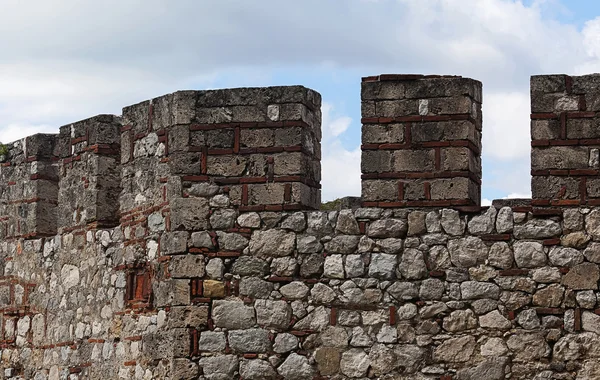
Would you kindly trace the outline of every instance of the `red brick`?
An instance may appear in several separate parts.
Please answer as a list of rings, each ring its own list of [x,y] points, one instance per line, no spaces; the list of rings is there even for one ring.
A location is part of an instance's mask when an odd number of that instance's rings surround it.
[[[547,246],[556,245],[560,244],[561,241],[560,238],[555,238],[553,239],[547,239],[543,241],[543,245]]]
[[[337,323],[337,312],[336,308],[331,307],[330,320],[330,325],[335,326]]]
[[[560,315],[564,314],[565,309],[555,308],[537,308],[535,309],[538,315]]]
[[[553,113],[533,113],[530,115],[531,120],[548,119],[557,119],[558,117],[559,116]]]
[[[379,76],[366,76],[368,77],[363,77],[361,78],[362,82],[368,82],[379,81]]]
[[[580,204],[580,200],[579,199],[569,200],[562,199],[560,200],[551,200],[550,203],[553,206],[577,206]]]
[[[500,270],[499,273],[500,276],[526,276],[529,274],[529,270],[525,269],[518,269],[514,269]]]
[[[509,241],[511,237],[511,235],[509,234],[489,234],[487,235],[482,235],[481,238],[482,240],[487,241]]]
[[[411,81],[415,80],[422,79],[424,76],[420,74],[381,74],[383,75],[379,75],[379,81]]]

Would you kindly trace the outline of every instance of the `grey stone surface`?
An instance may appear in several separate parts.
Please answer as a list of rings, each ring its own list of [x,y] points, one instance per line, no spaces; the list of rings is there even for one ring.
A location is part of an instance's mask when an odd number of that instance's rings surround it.
[[[232,267],[232,273],[242,276],[263,276],[267,274],[269,270],[268,262],[262,259],[256,257],[248,256],[242,256],[236,260]]]
[[[542,239],[555,237],[560,235],[562,231],[559,223],[551,220],[543,219],[532,219],[523,224],[514,226],[514,236],[518,239]]]
[[[509,330],[512,326],[511,322],[497,310],[495,310],[490,312],[479,317],[479,324],[482,328],[496,330]]]
[[[546,264],[547,258],[543,247],[541,243],[535,242],[517,242],[513,244],[515,261],[518,267],[525,268],[532,268],[541,267]]]
[[[579,251],[575,249],[571,248],[556,247],[551,249],[548,255],[549,260],[552,265],[561,267],[566,266],[571,267],[581,263],[584,259],[583,254]]]
[[[282,353],[286,353],[295,350],[298,346],[298,338],[291,334],[287,333],[281,333],[276,335],[274,342],[273,347],[274,352],[282,354]]]
[[[272,380],[277,379],[277,374],[272,366],[267,362],[263,360],[249,360],[240,362],[240,374],[244,379],[253,380]]]
[[[527,309],[519,313],[517,319],[517,323],[525,329],[532,330],[536,329],[540,327],[540,320],[538,316],[537,317],[537,312],[533,309]]]
[[[303,356],[299,355],[295,353],[291,353],[281,365],[277,368],[277,372],[287,380],[311,380],[314,375],[314,369],[309,363],[307,358]]]
[[[434,359],[441,362],[465,362],[469,360],[473,354],[476,346],[476,340],[471,336],[463,336],[461,337],[451,338],[442,342],[443,343],[436,347],[433,353]]]
[[[423,253],[421,251],[414,249],[406,249],[403,254],[401,260],[399,264],[399,270],[403,278],[414,280],[420,279],[424,278],[427,274],[427,268],[425,262]]]
[[[360,232],[358,224],[353,212],[350,210],[341,210],[339,214],[337,219],[336,230],[337,231],[343,234],[350,235],[358,235]]]
[[[448,243],[448,248],[452,262],[455,266],[466,268],[484,263],[488,256],[488,248],[480,238],[468,236],[470,237],[451,240]]]
[[[452,312],[451,312],[449,316],[445,317],[443,321],[443,326],[444,330],[451,332],[457,332],[474,329],[478,327],[478,322],[476,317],[472,310],[457,310]]]
[[[354,378],[359,378],[365,376],[371,363],[367,354],[363,350],[359,349],[352,349],[343,353],[341,358],[340,369],[341,373],[347,376]]]
[[[309,293],[310,289],[303,282],[295,281],[281,287],[279,290],[280,292],[285,298],[294,300],[297,299],[301,299],[305,297]]]
[[[496,218],[497,212],[495,207],[489,207],[487,211],[484,214],[476,216],[471,219],[468,224],[468,229],[470,233],[476,235],[489,234],[493,232],[496,222]]]
[[[510,207],[502,207],[498,212],[496,220],[496,232],[501,234],[504,233],[508,233],[512,231],[514,223],[513,212]]]
[[[512,267],[514,261],[513,252],[509,245],[505,242],[496,242],[490,247],[488,259],[489,260],[489,264],[495,267],[503,269],[507,269]]]
[[[471,281],[466,281],[461,284],[461,293],[463,299],[480,299],[485,298],[498,299],[500,295],[500,290],[498,286],[492,283]]]
[[[395,271],[397,263],[397,259],[396,255],[384,254],[372,254],[368,272],[369,276],[377,278],[384,280],[389,280],[395,278]]]
[[[292,310],[286,301],[256,300],[255,305],[257,323],[264,328],[279,329],[284,330],[291,324]]]
[[[295,234],[292,232],[287,232],[283,230],[268,230],[266,231],[256,231],[253,233],[249,243],[249,248],[251,253],[260,257],[280,257],[289,255],[293,250],[295,246]]]
[[[377,220],[370,223],[367,230],[367,236],[374,238],[404,237],[405,237],[408,229],[408,224],[406,221],[397,219],[383,219],[381,220]]]
[[[271,346],[268,330],[260,329],[247,329],[243,330],[232,330],[228,332],[228,339],[229,345],[234,352],[245,353],[264,353],[270,350]]]
[[[215,301],[212,311],[212,317],[216,326],[231,329],[240,329],[253,327],[256,321],[255,311],[253,307],[247,306],[242,302],[221,300],[223,301]]]
[[[199,350],[204,351],[218,352],[225,350],[226,346],[226,338],[224,333],[222,332],[205,331],[200,334],[198,345]]]
[[[465,223],[463,219],[461,219],[459,212],[455,210],[447,209],[443,209],[441,213],[440,223],[444,231],[450,235],[457,236],[462,235],[465,229]]]

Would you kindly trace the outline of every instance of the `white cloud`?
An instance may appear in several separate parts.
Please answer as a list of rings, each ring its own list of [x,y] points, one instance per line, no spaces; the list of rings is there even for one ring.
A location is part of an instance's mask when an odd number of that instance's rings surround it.
[[[527,193],[511,193],[501,199],[507,199],[526,198],[531,198],[531,192]]]
[[[322,162],[322,169],[324,174],[322,180],[322,201],[328,201],[345,196],[360,196],[361,192],[361,178],[360,163],[361,153],[360,148],[349,150],[344,149],[339,142],[335,142],[325,147],[329,153],[323,155]]]
[[[325,140],[329,139],[333,137],[337,137],[348,130],[352,121],[351,117],[345,116],[337,116],[333,115],[334,107],[332,104],[326,102],[322,102],[321,110],[322,112],[322,127],[323,139]]]
[[[530,153],[530,129],[529,114],[530,116],[529,94],[525,92],[512,92],[508,93],[497,93],[485,94],[483,101],[483,107],[484,123],[482,136],[483,154],[493,159],[507,160],[516,158],[527,157]]]
[[[361,190],[361,173],[360,166],[361,152],[360,147],[350,150],[344,148],[339,137],[345,132],[352,121],[351,117],[345,116],[337,116],[333,105],[324,101],[322,104],[322,128],[323,132],[322,145],[322,197],[322,201],[329,201],[344,196],[360,196]]]
[[[595,19],[587,21],[582,31],[583,40],[583,44],[587,54],[591,57],[600,58],[600,18],[595,18]]]

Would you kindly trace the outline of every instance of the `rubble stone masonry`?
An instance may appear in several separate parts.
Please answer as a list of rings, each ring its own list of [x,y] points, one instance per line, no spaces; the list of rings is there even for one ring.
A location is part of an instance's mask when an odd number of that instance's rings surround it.
[[[320,212],[320,94],[300,86],[178,92],[124,108],[122,116],[102,115],[62,127],[57,135],[34,135],[8,145],[8,154],[0,158],[0,379],[67,379],[280,380],[370,379],[401,380],[600,379],[600,309],[598,283],[600,276],[599,148],[596,112],[600,111],[600,76],[536,76],[532,78],[532,199],[495,201],[491,207],[480,207],[482,104],[481,83],[459,76],[382,75],[362,79],[362,207]]]

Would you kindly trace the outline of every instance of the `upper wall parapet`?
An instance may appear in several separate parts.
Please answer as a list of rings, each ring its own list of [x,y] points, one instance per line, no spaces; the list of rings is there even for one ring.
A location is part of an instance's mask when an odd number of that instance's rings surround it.
[[[276,87],[177,92],[123,108],[123,116],[102,115],[64,126],[57,135],[35,135],[11,144],[0,172],[4,184],[1,192],[0,233],[9,237],[47,235],[79,228],[91,223],[110,227],[134,218],[138,214],[167,207],[169,199],[193,197],[197,194],[226,192],[233,206],[242,211],[269,211],[315,209],[320,208],[321,150],[321,95],[300,85]],[[362,205],[392,208],[453,207],[475,212],[479,210],[481,195],[482,84],[475,80],[456,76],[381,75],[363,78],[361,91],[362,125]],[[551,75],[533,76],[531,80],[532,194],[531,207],[545,208],[600,204],[600,132],[597,126],[600,109],[600,74],[583,76]]]
[[[210,182],[218,186],[226,187],[234,204],[244,210],[260,211],[267,209],[275,210],[316,209],[320,208],[320,147],[321,131],[320,94],[301,86],[283,87],[248,88],[202,91],[182,91],[128,107],[123,110],[123,125],[121,139],[121,162],[125,165],[130,165],[136,160],[145,158],[148,152],[147,146],[156,140],[161,143],[159,151],[162,162],[168,164],[167,172],[172,176],[179,176],[184,195],[199,182]]]
[[[58,184],[59,180],[57,151],[58,143],[57,135],[47,134],[36,134],[8,145],[8,152],[7,156],[10,161],[3,162],[0,167],[0,180],[2,184],[0,188],[0,238],[24,237],[28,238],[54,235],[57,231],[55,209],[58,202]]]
[[[565,206],[600,205],[600,154],[600,131],[598,127],[600,106],[600,74],[582,76],[552,75],[532,76],[531,81],[531,147],[532,202],[534,206]]]
[[[362,101],[362,197],[364,206],[395,207],[422,207],[479,206],[481,195],[481,132],[482,126],[481,103],[481,82],[466,78],[446,76],[400,75],[382,75],[363,78],[361,95]]]

